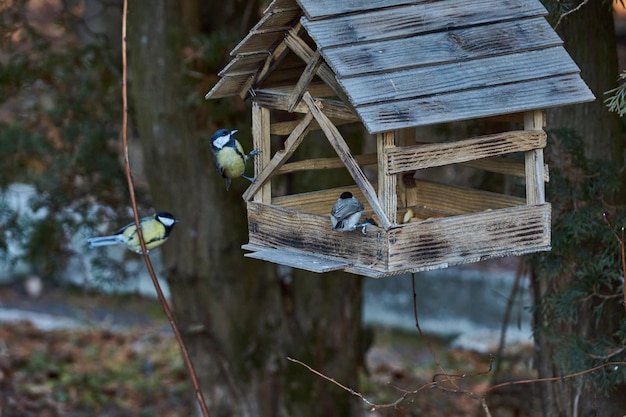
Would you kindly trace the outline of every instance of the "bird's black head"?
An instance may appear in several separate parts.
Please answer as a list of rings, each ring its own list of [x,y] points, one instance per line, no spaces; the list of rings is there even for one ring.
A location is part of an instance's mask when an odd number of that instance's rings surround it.
[[[237,130],[221,129],[213,134],[210,139],[211,144],[212,148],[217,149],[222,149],[226,145],[232,140],[232,135],[237,132]]]
[[[348,199],[353,198],[353,196],[351,192],[346,192],[348,191],[344,192],[340,195],[340,199]]]
[[[174,227],[175,223],[179,222],[179,220],[174,217],[171,213],[167,212],[159,212],[154,215],[155,219],[165,226],[166,229],[170,230]]]

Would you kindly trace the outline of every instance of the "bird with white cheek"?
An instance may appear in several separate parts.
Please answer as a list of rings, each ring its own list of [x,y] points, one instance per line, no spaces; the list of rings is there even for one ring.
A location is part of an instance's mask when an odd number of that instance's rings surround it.
[[[174,217],[171,213],[165,212],[159,212],[154,215],[140,219],[140,225],[146,248],[149,251],[163,244],[168,238],[175,225],[179,220]],[[139,254],[143,253],[142,252],[139,236],[134,222],[123,227],[114,234],[109,236],[95,237],[87,239],[89,248],[121,244],[126,246],[126,248]]]
[[[233,136],[238,130],[220,129],[213,134],[210,139],[211,147],[213,153],[215,165],[219,173],[226,181],[226,190],[228,191],[232,179],[242,177],[253,183],[255,179],[244,175],[247,160],[251,157],[258,154],[258,150],[252,150],[249,154],[244,154],[243,147]]]
[[[358,224],[365,206],[349,192],[343,192],[337,200],[332,209],[330,215],[333,230],[338,231],[350,231],[361,225]]]

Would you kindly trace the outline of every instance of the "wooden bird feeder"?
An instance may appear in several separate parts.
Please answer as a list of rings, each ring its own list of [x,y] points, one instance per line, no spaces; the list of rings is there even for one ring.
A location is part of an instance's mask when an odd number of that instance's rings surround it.
[[[562,46],[562,41],[545,20],[546,11],[539,0],[450,0],[444,1],[400,0],[274,0],[258,23],[231,53],[233,60],[219,73],[220,79],[206,98],[238,96],[251,102],[253,146],[261,152],[255,159],[255,181],[243,195],[247,205],[249,240],[246,256],[317,272],[339,270],[374,277],[426,270],[504,256],[551,250],[551,205],[545,201],[544,184],[549,175],[542,156],[546,141],[543,109],[594,100],[593,95],[579,76],[579,70]],[[413,178],[413,172],[457,163],[522,179],[525,183],[525,197]],[[291,195],[272,195],[272,178],[299,170],[346,168],[354,180],[352,186]],[[439,143],[425,143],[415,134],[418,126],[489,118],[509,121],[505,131]],[[350,191],[366,205],[362,218],[375,217],[378,223],[365,231],[332,232],[328,213],[342,191]],[[310,131],[321,130],[339,158],[287,162]],[[371,134],[376,135],[377,153],[354,155],[337,127],[358,122]],[[283,137],[283,148],[272,153],[270,137]],[[377,178],[370,182],[362,167],[376,165]],[[291,113],[292,120],[272,122],[282,113]]]

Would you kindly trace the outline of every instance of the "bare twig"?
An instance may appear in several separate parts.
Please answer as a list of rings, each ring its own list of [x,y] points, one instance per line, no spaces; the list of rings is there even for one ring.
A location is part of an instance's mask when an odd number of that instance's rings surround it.
[[[188,351],[159,283],[145,244],[141,227],[137,206],[129,159],[127,130],[128,132],[128,103],[127,80],[127,44],[126,40],[127,32],[127,24],[128,0],[124,0],[123,4],[122,27],[122,90],[123,112],[122,135],[124,158],[125,170],[129,191],[134,220],[145,263],[161,304],[166,314],[180,348],[182,352],[185,363],[190,374],[197,401],[202,413],[203,417],[209,417],[208,410]]]
[[[623,226],[621,232],[621,238],[616,232],[611,224],[608,220],[606,213],[603,213],[603,218],[617,240],[620,247],[620,252],[622,268],[623,278],[622,284],[623,288],[623,305],[626,310],[626,246],[624,236],[625,231]]]
[[[585,0],[582,2],[576,7],[562,14],[561,15],[558,20],[554,27],[555,30],[559,25],[564,17],[577,11],[582,8],[585,4],[587,4],[589,0]]]

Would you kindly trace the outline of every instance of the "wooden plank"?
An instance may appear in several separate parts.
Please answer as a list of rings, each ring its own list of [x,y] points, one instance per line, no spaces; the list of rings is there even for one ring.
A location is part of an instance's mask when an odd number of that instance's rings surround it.
[[[325,216],[329,216],[333,206],[342,192],[349,191],[364,204],[365,212],[371,212],[371,208],[365,199],[361,190],[356,185],[348,186],[290,195],[277,197],[272,198],[272,205],[281,207],[310,213]]]
[[[252,126],[253,148],[260,152],[255,158],[254,170],[255,176],[255,182],[270,163],[271,153],[270,122],[270,113],[269,109],[259,106],[258,103],[252,102]],[[254,191],[250,191],[254,183],[249,187],[246,193],[250,192],[256,202],[267,203],[271,203],[271,182],[264,182],[261,187],[255,187]]]
[[[409,37],[397,38],[382,41],[322,49],[323,55],[338,77],[343,78],[368,73],[385,72],[408,68],[456,62],[490,56],[499,55],[560,46],[563,42],[543,17],[525,20],[500,22],[487,25],[461,28],[444,32],[438,32]],[[464,80],[456,77],[455,82]],[[525,67],[526,72],[530,72],[529,67]],[[567,56],[567,62],[572,60]],[[431,74],[425,70],[426,75]]]
[[[302,15],[302,11],[297,8],[291,9],[278,9],[264,14],[259,22],[252,28],[250,32],[266,32],[279,30],[286,31],[296,23]]]
[[[255,91],[256,96],[252,99],[261,105],[276,110],[287,111],[289,94],[268,90],[263,89]],[[326,116],[332,119],[336,118],[351,121],[358,121],[359,119],[352,109],[341,102],[337,100],[318,98],[317,100],[322,102]],[[308,107],[305,103],[301,103],[294,108],[294,112],[301,113],[309,113]]]
[[[594,96],[578,75],[567,75],[518,83],[438,95],[395,102],[388,102],[377,105],[357,106],[356,110],[370,133],[377,133],[395,129],[482,117],[577,103],[593,100]]]
[[[523,178],[526,176],[525,167],[525,163],[526,162],[505,157],[495,157],[489,158],[465,162],[461,164],[467,166],[491,172]],[[544,182],[549,182],[549,172],[546,164],[544,167]]]
[[[397,224],[397,195],[396,191],[397,181],[397,176],[390,173],[387,167],[388,153],[395,149],[395,136],[394,132],[386,132],[378,135],[376,139],[377,143],[378,193],[378,198],[381,206],[386,216],[392,224]]]
[[[269,162],[257,176],[255,182],[243,193],[242,198],[246,201],[250,200],[261,187],[265,186],[278,169],[290,158],[302,141],[307,133],[309,125],[313,119],[312,114],[308,112],[297,127],[291,133],[284,143],[284,149],[277,151]],[[270,201],[269,197],[262,202],[269,203]],[[266,141],[269,143],[269,134]]]
[[[468,0],[454,3],[454,8],[447,1],[426,1],[411,5],[312,21],[302,17],[302,23],[319,48],[323,48],[360,42],[369,42],[383,39],[405,37],[436,31],[447,31],[455,28],[505,20],[513,20],[535,16],[543,16],[547,14],[545,8],[537,0],[511,0],[494,2],[493,0]]]
[[[210,91],[205,95],[205,99],[214,99],[234,96],[238,94],[241,90],[254,76],[250,74],[240,74],[238,75],[222,77]]]
[[[300,7],[296,1],[297,0],[272,0],[268,7],[264,10],[264,14],[269,12],[286,9],[300,9]]]
[[[291,132],[299,122],[299,120],[292,120],[290,121],[273,123],[271,126],[271,134],[274,135],[285,136],[290,134]],[[337,119],[331,119],[332,123],[338,126],[355,123],[354,121],[345,120]],[[315,121],[312,121],[310,129],[311,131],[320,130],[319,124]],[[308,91],[315,97],[309,88]]]
[[[273,31],[254,33],[249,32],[230,53],[231,57],[242,54],[271,53],[271,52],[284,36],[284,31],[280,30]]]
[[[300,101],[305,91],[309,85],[323,61],[318,49],[307,64],[305,69],[302,73],[295,87],[294,87],[288,100],[288,111],[292,112],[295,107]]]
[[[407,186],[403,191],[404,199],[404,207],[415,207],[427,209],[435,213],[439,213],[447,215],[458,215],[523,205],[526,203],[524,198],[517,197],[465,187],[439,183],[431,181],[417,180],[414,186]]]
[[[540,205],[522,206],[477,213],[469,215],[448,217],[404,225],[389,232],[389,270],[424,270],[471,262],[476,262],[494,257],[516,255],[550,249],[550,225],[551,209],[549,203]]]
[[[406,70],[340,79],[339,81],[355,106],[374,103],[425,96],[512,83],[516,83],[534,79],[579,73],[579,69],[562,47],[553,47],[549,49],[529,51],[501,56],[495,56],[445,64],[414,68]]]
[[[269,55],[265,52],[262,53],[245,55],[239,55],[233,58],[217,75],[221,77],[230,75],[230,76],[242,74],[253,74],[257,72],[262,64]]]
[[[285,42],[294,53],[307,63],[311,61],[315,53],[303,39],[291,32],[289,32],[285,38]],[[349,104],[350,102],[342,88],[337,81],[335,75],[325,62],[320,65],[317,71],[317,75],[326,83],[345,104]]]
[[[392,225],[385,212],[379,203],[375,192],[371,184],[359,166],[345,141],[337,129],[323,112],[317,106],[310,94],[304,93],[303,100],[310,109],[313,116],[317,121],[325,135],[353,178],[355,182],[363,192],[366,199],[378,217],[380,225],[385,229],[389,229]]]
[[[289,249],[264,249],[246,254],[243,256],[269,262],[318,273],[324,273],[338,270],[342,270],[352,265],[349,261],[338,259],[332,259],[328,257],[322,257],[316,254]]]
[[[278,175],[307,170],[320,170],[331,169],[346,168],[340,158],[315,158],[306,160],[289,163],[284,164],[277,172]],[[377,154],[370,154],[356,155],[355,158],[357,162],[360,166],[377,164]]]
[[[300,3],[304,11],[309,19],[313,20],[330,16],[334,16],[348,13],[361,12],[375,9],[379,9],[403,5],[419,3],[424,0],[378,0],[374,2],[358,0],[344,0],[340,1],[334,0],[301,0]]]
[[[387,151],[382,165],[387,175],[464,162],[473,160],[542,148],[546,146],[547,135],[542,131],[512,131],[451,142],[441,143],[435,143],[394,148]]]
[[[386,258],[386,245],[379,237],[375,227],[368,227],[368,232],[364,236],[360,230],[345,232],[333,231],[329,215],[317,215],[276,206],[252,202],[247,202],[247,208],[249,231],[249,244],[269,248],[284,248],[298,250],[316,254],[323,257],[341,258],[347,260],[356,265],[373,265]]]
[[[536,149],[525,152],[526,182],[526,196],[527,204],[539,204],[545,202],[544,167],[543,149]],[[524,128],[529,131],[538,131],[543,132],[543,123],[544,119],[542,111],[535,110],[535,111],[525,113]]]

